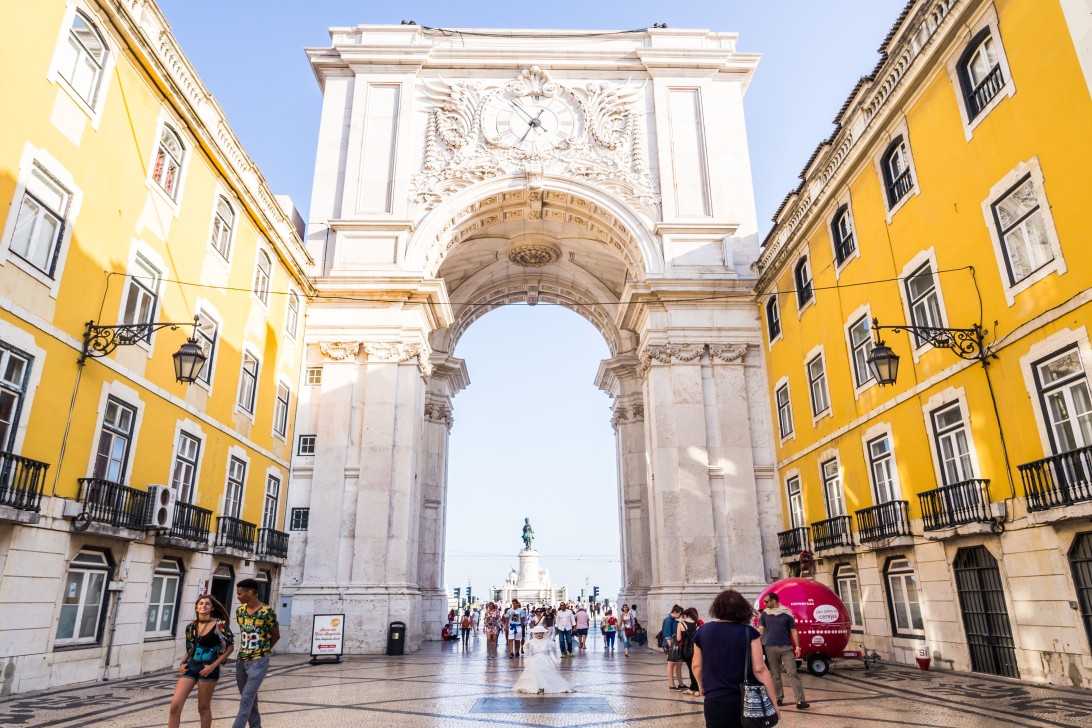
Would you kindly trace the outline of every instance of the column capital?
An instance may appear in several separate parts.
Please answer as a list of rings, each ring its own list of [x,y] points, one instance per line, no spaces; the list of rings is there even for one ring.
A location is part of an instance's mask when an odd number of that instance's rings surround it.
[[[637,368],[637,373],[644,379],[653,365],[658,364],[689,363],[698,360],[705,353],[706,345],[688,342],[680,343],[648,344],[640,355],[640,362]]]
[[[454,422],[452,410],[449,404],[439,401],[431,401],[425,404],[424,411],[424,416],[426,421],[438,424],[443,424],[450,433]]]
[[[332,341],[330,342],[319,342],[318,346],[320,351],[324,358],[334,361],[347,361],[355,359],[362,343],[358,341]]]

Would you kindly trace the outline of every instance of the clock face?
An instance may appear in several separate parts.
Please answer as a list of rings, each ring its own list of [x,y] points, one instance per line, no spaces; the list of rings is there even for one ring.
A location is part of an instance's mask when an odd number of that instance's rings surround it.
[[[540,152],[566,145],[576,129],[576,112],[570,103],[557,97],[537,96],[529,95],[516,98],[507,94],[500,94],[492,104],[486,128],[491,141],[496,144],[529,152]]]

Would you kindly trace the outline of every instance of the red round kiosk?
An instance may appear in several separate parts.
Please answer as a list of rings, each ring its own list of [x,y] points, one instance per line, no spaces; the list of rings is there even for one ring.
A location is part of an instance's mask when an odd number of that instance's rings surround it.
[[[755,609],[762,609],[764,597],[771,592],[777,594],[781,606],[792,611],[797,627],[801,649],[800,655],[810,673],[817,676],[827,675],[832,659],[844,657],[861,657],[861,652],[846,652],[851,626],[850,615],[841,599],[828,587],[811,579],[797,578],[786,578],[770,584],[759,596]]]

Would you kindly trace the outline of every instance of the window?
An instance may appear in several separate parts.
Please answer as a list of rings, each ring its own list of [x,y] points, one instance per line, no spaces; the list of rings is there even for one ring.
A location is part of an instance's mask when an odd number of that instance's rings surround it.
[[[895,636],[913,636],[924,635],[924,630],[915,575],[910,563],[904,558],[897,557],[890,560],[885,569],[892,620]]]
[[[300,435],[298,439],[297,455],[304,456],[311,456],[315,454],[316,439],[316,435]]]
[[[972,120],[980,114],[994,97],[1004,88],[1005,82],[999,60],[996,45],[988,27],[973,39],[968,49],[961,58],[958,67],[959,78],[966,104],[968,120]]]
[[[809,388],[813,418],[830,409],[830,404],[823,358],[821,354],[811,359],[806,365],[809,384]]]
[[[274,421],[273,428],[274,434],[284,437],[287,431],[288,419],[290,400],[290,391],[287,385],[278,382],[274,412]]]
[[[797,264],[794,270],[794,276],[798,308],[803,309],[807,304],[813,300],[814,294],[809,263],[807,258],[803,258]]]
[[[254,577],[258,584],[256,591],[256,595],[259,600],[264,603],[269,603],[271,594],[271,581],[269,573],[265,571],[259,571]]]
[[[784,384],[776,390],[776,399],[781,440],[793,434],[793,424],[788,384]]]
[[[254,294],[264,305],[268,305],[269,299],[270,284],[272,272],[272,263],[268,254],[263,251],[259,251],[257,261],[253,290]]]
[[[225,490],[224,515],[229,517],[238,519],[241,515],[242,502],[245,483],[247,466],[246,462],[236,457],[230,457],[228,467],[227,484]]]
[[[1078,348],[1075,345],[1035,364],[1035,377],[1042,409],[1049,421],[1049,438],[1055,454],[1067,452],[1092,445],[1092,395]]]
[[[788,494],[790,519],[792,528],[802,528],[806,524],[801,482],[799,476],[795,476],[787,479],[787,488]]]
[[[180,137],[170,126],[164,124],[153,163],[152,178],[167,195],[173,200],[177,200],[177,195],[185,149]]]
[[[219,324],[204,311],[199,311],[198,316],[199,321],[196,332],[197,343],[201,348],[207,359],[198,376],[198,380],[211,387],[217,347]]]
[[[292,339],[296,338],[298,325],[300,304],[300,298],[294,291],[290,291],[288,297],[285,327],[286,332]]]
[[[309,516],[309,508],[291,508],[290,526],[290,530],[295,531],[304,531],[308,530]]]
[[[910,192],[914,184],[910,166],[909,155],[904,139],[901,135],[889,146],[882,158],[881,165],[889,208],[892,208]]]
[[[254,415],[259,366],[257,358],[247,351],[243,352],[240,382],[237,401],[238,406],[247,413]]]
[[[931,269],[931,263],[928,262],[918,268],[906,278],[905,283],[912,325],[931,328],[942,328],[944,324],[936,286],[936,280]],[[920,347],[925,345],[929,339],[928,335],[915,334],[916,346]]]
[[[871,353],[873,346],[869,324],[867,316],[863,316],[849,326],[848,333],[851,351],[851,357],[856,385],[858,388],[875,378],[868,364],[868,358]]]
[[[145,637],[164,637],[173,635],[178,604],[182,571],[178,562],[174,560],[163,560],[157,565],[152,579],[151,590],[145,625]]]
[[[886,503],[897,499],[898,495],[896,488],[893,454],[889,435],[885,434],[867,442],[867,448],[870,468],[876,504]]]
[[[941,472],[944,485],[954,485],[974,478],[974,472],[970,455],[968,434],[959,402],[954,402],[931,412],[931,416],[938,455],[940,459]]]
[[[846,508],[839,464],[837,459],[832,459],[821,463],[824,497],[826,503],[828,518],[834,518],[846,515]]]
[[[1029,174],[991,206],[1004,254],[1010,284],[1016,284],[1052,260],[1054,256],[1033,182]]]
[[[836,213],[831,224],[832,239],[834,243],[835,259],[838,265],[843,264],[856,249],[856,244],[851,216],[847,205],[843,205]]]
[[[781,335],[781,325],[777,298],[776,295],[770,298],[766,304],[766,319],[769,339],[771,343]]]
[[[128,283],[120,321],[125,324],[149,324],[154,322],[157,310],[161,273],[142,256],[138,254],[134,262],[133,272],[128,275]],[[150,331],[141,338],[146,342],[150,341],[151,335]]]
[[[10,251],[51,278],[55,275],[56,263],[64,235],[66,219],[71,201],[71,193],[36,163],[31,169],[17,215],[10,245]]]
[[[67,573],[56,634],[56,645],[92,644],[98,641],[105,608],[106,586],[112,567],[106,555],[99,551],[83,550],[73,558]]]
[[[265,494],[263,505],[262,528],[271,529],[275,529],[276,527],[280,487],[281,483],[280,479],[273,475],[268,475],[267,478]]]
[[[322,366],[310,366],[305,368],[305,382],[307,386],[319,386],[322,382]]]
[[[108,52],[105,41],[93,23],[81,12],[77,11],[70,29],[67,43],[63,48],[58,70],[60,74],[74,91],[93,109],[96,105],[98,92],[103,74]]]
[[[125,476],[130,445],[135,424],[136,410],[112,397],[108,397],[100,434],[94,469],[93,477],[116,483],[122,483]]]
[[[32,359],[29,355],[0,342],[0,451],[13,451],[22,405],[29,379]]]
[[[171,484],[176,494],[177,502],[193,504],[196,489],[200,448],[200,440],[184,432],[180,431],[172,474]]]
[[[219,195],[215,206],[210,245],[226,260],[230,258],[233,231],[235,223],[235,213],[232,207],[225,197]]]
[[[848,564],[841,564],[836,567],[834,577],[835,591],[842,600],[846,607],[850,617],[851,629],[855,631],[861,631],[864,627],[862,606],[858,579],[854,568]]]

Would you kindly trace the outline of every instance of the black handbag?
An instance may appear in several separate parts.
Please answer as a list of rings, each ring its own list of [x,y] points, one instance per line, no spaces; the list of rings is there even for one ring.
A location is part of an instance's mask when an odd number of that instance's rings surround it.
[[[750,682],[751,642],[746,644],[746,653],[744,678],[740,685],[741,695],[741,725],[745,728],[770,728],[777,725],[779,718],[777,711],[767,692],[765,686]]]

